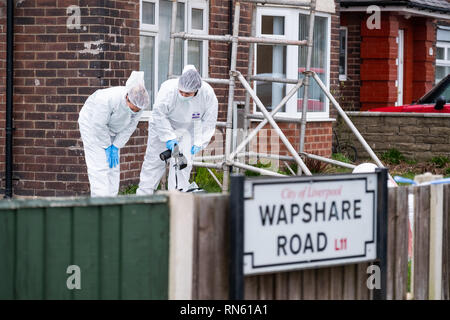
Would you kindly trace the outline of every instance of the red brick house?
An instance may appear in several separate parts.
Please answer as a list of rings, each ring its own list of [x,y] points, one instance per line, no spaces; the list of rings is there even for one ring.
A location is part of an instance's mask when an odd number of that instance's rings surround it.
[[[442,52],[436,46],[437,20],[450,20],[450,3],[446,0],[372,1],[359,0],[342,0],[340,13],[341,23],[341,47],[340,56],[341,102],[344,108],[349,111],[362,111],[371,108],[407,104],[419,98],[435,84],[435,77],[436,54]],[[446,70],[438,69],[440,73]],[[442,58],[438,58],[438,65]],[[442,60],[444,67],[446,61]]]
[[[153,99],[160,85],[167,77],[167,67],[171,0],[20,0],[14,2],[13,148],[13,193],[20,196],[63,196],[88,194],[89,188],[82,146],[77,125],[78,113],[87,97],[97,89],[124,84],[132,70],[145,70],[148,89]],[[332,91],[337,91],[339,82],[339,1],[321,0],[318,6],[313,66]],[[230,34],[233,6],[232,1],[216,0],[199,0],[195,1],[178,1],[178,30],[219,35]],[[183,65],[193,62],[205,77],[228,78],[230,44],[210,41],[176,41],[175,73],[179,73]],[[295,8],[283,8],[265,5],[257,8],[257,35],[274,34],[303,41],[308,12]],[[331,153],[331,131],[334,115],[325,96],[314,86],[311,94],[314,100],[308,109],[308,120],[305,150],[328,157]],[[255,74],[281,74],[288,78],[301,76],[305,53],[295,48],[258,46],[256,50]],[[137,184],[147,142],[147,123],[144,119],[121,153],[121,185]],[[6,82],[7,66],[6,49],[7,27],[7,0],[0,2],[0,81],[1,98],[0,122],[5,129]],[[289,87],[269,86],[263,83],[257,85],[257,90],[268,107],[276,103]],[[213,85],[220,104],[219,121],[225,121],[228,89],[225,85]],[[251,4],[242,3],[240,35],[250,35]],[[2,129],[0,134],[2,194],[5,190],[6,131]],[[280,124],[296,148],[301,125],[293,123]],[[248,51],[246,45],[239,45],[238,68],[243,74],[247,74]],[[299,96],[288,103],[282,115],[296,117],[299,113]],[[244,101],[244,89],[238,88],[236,101]]]

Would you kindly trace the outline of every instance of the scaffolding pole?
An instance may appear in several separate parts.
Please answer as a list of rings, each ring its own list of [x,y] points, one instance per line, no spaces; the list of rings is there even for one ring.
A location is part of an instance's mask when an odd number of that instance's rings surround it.
[[[269,113],[256,94],[239,71],[235,71],[232,73],[236,74],[239,80],[244,87],[250,94],[253,99],[272,127],[273,127],[288,150],[294,157],[297,163],[307,175],[312,175],[310,171],[306,166],[303,161],[300,157],[287,138],[279,127],[273,119]]]
[[[222,42],[230,42],[236,41],[246,43],[260,43],[270,45],[290,45],[307,46],[307,40],[289,40],[273,38],[265,37],[249,37],[225,35],[206,35],[192,34],[184,32],[179,32],[172,35],[175,38],[180,38],[186,40],[206,40]]]
[[[241,151],[256,135],[269,121],[269,119],[264,115],[263,115],[265,118],[255,129],[251,131],[241,143],[230,156],[233,159],[235,155]],[[289,92],[287,96],[285,96],[270,114],[271,117],[273,117],[287,102],[293,95],[297,93],[297,91],[302,85],[302,80],[298,81],[296,86]],[[252,95],[251,94],[250,90],[247,90],[247,94]]]
[[[171,28],[171,32],[169,50],[169,57],[168,72],[168,76],[169,80],[172,77],[173,73],[173,67],[174,49],[175,39],[173,36],[176,30],[176,25],[177,5],[177,1],[173,0],[172,5]]]
[[[335,107],[374,161],[382,168],[383,165],[315,72],[311,71],[315,15],[317,0],[306,1],[284,0],[237,0],[234,4],[234,13],[232,35],[201,35],[182,32],[176,32],[177,0],[173,0],[172,7],[171,35],[170,39],[168,77],[173,78],[177,77],[173,72],[174,47],[176,37],[185,40],[205,40],[231,43],[231,57],[229,73],[229,79],[209,78],[203,78],[205,82],[228,85],[228,98],[226,122],[217,123],[217,127],[225,127],[225,149],[223,155],[195,157],[192,164],[197,167],[205,167],[222,189],[222,193],[228,191],[230,169],[233,167],[273,176],[286,176],[279,173],[249,165],[236,160],[253,156],[261,158],[275,159],[284,161],[295,161],[298,165],[297,175],[305,174],[312,175],[300,156],[351,169],[355,168],[355,165],[304,152],[307,119],[306,119],[309,97],[309,88],[313,77],[321,89]],[[303,7],[310,9],[308,36],[307,40],[291,40],[256,36],[256,18],[257,4]],[[307,46],[306,66],[303,79],[291,79],[253,75],[255,44]],[[248,151],[250,142],[263,127],[269,123],[275,131],[292,156],[285,156],[253,152]],[[295,85],[270,113],[261,101],[251,86],[251,81],[256,81],[282,83]],[[235,95],[236,79],[242,84],[245,90],[244,127],[244,138],[239,145],[231,145],[233,136],[232,130],[237,127],[236,123],[237,118],[233,116],[236,107],[234,99]],[[301,118],[281,116],[275,114],[304,86]],[[241,2],[250,3],[252,8],[251,31],[250,36],[239,36],[239,26]],[[278,125],[276,121],[283,122],[300,123],[299,150],[297,152]],[[237,69],[238,43],[249,43],[247,75],[246,79]],[[223,169],[223,182],[221,183],[210,169]],[[263,115],[250,113],[250,104],[251,98]],[[250,132],[250,119],[262,120],[255,129]],[[203,162],[201,161],[220,161],[215,163]],[[289,172],[294,173],[286,162]]]
[[[222,187],[222,192],[227,192],[228,190],[229,179],[230,169],[231,164],[229,162],[231,150],[232,129],[233,127],[232,122],[233,114],[234,98],[235,80],[235,76],[233,72],[236,68],[237,60],[238,36],[239,32],[240,8],[240,2],[236,2],[234,9],[233,32],[233,36],[231,40],[232,45],[231,54],[231,60],[229,76],[230,77],[229,90],[228,100],[227,119],[226,131],[225,144],[224,171]]]
[[[320,87],[330,100],[336,109],[359,141],[363,146],[365,150],[369,153],[370,157],[374,160],[379,167],[385,167],[370,147],[362,136],[349,118],[345,112],[340,106],[339,104],[328,90],[316,73],[312,72],[313,77]]]
[[[310,82],[310,75],[312,55],[313,45],[314,26],[315,14],[316,0],[311,0],[311,8],[309,18],[309,27],[307,51],[306,70],[304,80],[304,92],[302,104],[301,131],[300,129],[299,150],[300,153],[304,152],[304,143],[305,139],[306,131],[308,100],[308,94]],[[299,175],[301,169],[299,166],[298,171]]]

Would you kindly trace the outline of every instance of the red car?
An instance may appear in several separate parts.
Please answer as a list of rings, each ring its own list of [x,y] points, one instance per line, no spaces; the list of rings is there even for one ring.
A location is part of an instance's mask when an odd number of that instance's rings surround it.
[[[430,113],[450,113],[450,74],[443,78],[440,82],[421,98],[416,102],[412,104],[408,105],[388,107],[370,109],[369,112],[407,112]]]

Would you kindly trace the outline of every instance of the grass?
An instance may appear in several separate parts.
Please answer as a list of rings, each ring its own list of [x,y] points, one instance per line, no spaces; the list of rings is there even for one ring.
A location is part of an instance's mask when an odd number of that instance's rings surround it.
[[[442,168],[446,167],[446,164],[450,162],[450,159],[448,157],[442,156],[436,156],[431,159],[430,162],[437,166],[438,168]],[[448,167],[447,169],[449,169]]]
[[[399,163],[406,160],[406,158],[404,156],[398,149],[392,148],[382,154],[380,158],[384,161],[391,164],[401,164]]]
[[[128,185],[130,186],[126,186],[122,191],[119,191],[119,195],[127,195],[136,194],[136,191],[138,187],[138,185]]]
[[[210,174],[207,169],[208,168],[197,167],[196,170],[194,181],[196,182],[199,187],[209,193],[220,192],[221,192],[221,188]],[[223,182],[223,172],[218,172],[214,169],[210,169],[216,176],[221,183]]]

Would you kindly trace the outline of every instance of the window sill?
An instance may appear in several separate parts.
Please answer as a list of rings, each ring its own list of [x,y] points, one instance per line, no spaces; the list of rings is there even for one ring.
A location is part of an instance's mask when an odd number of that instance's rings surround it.
[[[327,117],[323,118],[308,118],[307,116],[307,122],[335,122],[336,120],[337,119]],[[250,119],[250,122],[261,122],[264,120],[260,119]],[[300,122],[300,118],[296,118],[292,117],[292,119],[299,119],[299,123]],[[290,122],[288,121],[278,121],[281,122]],[[292,123],[295,122],[294,120]]]

